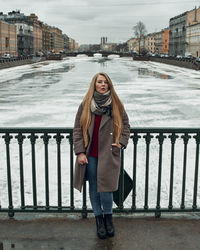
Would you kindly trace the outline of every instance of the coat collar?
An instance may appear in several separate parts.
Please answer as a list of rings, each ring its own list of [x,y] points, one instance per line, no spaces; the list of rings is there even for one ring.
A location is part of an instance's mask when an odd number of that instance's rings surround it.
[[[101,129],[110,118],[111,120],[111,117],[106,114],[104,116],[103,114],[101,121],[99,129]]]
[[[95,116],[92,112],[91,117],[91,122],[89,127],[88,130],[89,137],[92,138],[93,134],[94,124]],[[111,117],[106,114],[104,116],[103,114],[100,125],[99,130],[104,126],[109,119],[111,119]]]

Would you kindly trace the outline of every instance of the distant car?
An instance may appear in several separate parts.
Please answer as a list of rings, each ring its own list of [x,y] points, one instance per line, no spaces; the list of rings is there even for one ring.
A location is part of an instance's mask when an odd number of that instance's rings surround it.
[[[185,54],[184,58],[187,59],[195,59],[195,57],[191,54]]]
[[[177,55],[176,58],[178,59],[182,59],[184,57],[181,55]]]
[[[7,53],[6,52],[3,56],[4,59],[9,58],[10,58],[10,54]]]
[[[197,59],[196,57],[196,62],[200,62],[200,57],[198,57]]]

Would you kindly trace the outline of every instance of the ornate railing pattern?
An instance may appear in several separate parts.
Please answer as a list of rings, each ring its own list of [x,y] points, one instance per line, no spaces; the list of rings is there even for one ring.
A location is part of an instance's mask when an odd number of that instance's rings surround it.
[[[73,171],[74,165],[73,142],[73,128],[0,128],[0,201],[1,203],[0,212],[7,212],[11,218],[15,212],[59,212],[82,213],[82,217],[86,217],[88,212],[93,212],[87,205],[88,203],[86,181],[84,184],[82,194],[75,194],[73,187]],[[198,199],[199,158],[200,128],[131,128],[131,135],[128,149],[129,155],[127,155],[126,150],[121,150],[121,172],[119,184],[119,204],[112,210],[115,212],[125,212],[130,213],[143,212],[154,212],[156,217],[160,216],[162,212],[199,212]],[[128,197],[129,202],[128,207],[124,205],[124,191],[126,187],[123,174],[125,162],[129,161],[129,174],[132,179],[132,186],[131,191]],[[154,193],[155,206],[150,205],[149,197],[151,176],[152,168],[155,173],[153,179],[156,190]],[[175,176],[179,187],[181,184],[181,191],[179,196],[175,196],[180,200],[180,207],[174,207],[174,202],[179,204],[179,202],[174,200],[174,182]],[[165,206],[161,205],[162,185],[167,185],[169,189],[165,198]],[[192,204],[188,206],[185,202],[186,193],[188,189],[192,189]],[[177,162],[181,167],[181,175],[175,173],[176,168],[175,159],[177,155],[182,158],[182,162]],[[44,192],[38,191],[40,185],[38,179],[42,178],[42,171],[44,171]],[[31,192],[29,189],[29,199],[31,195],[32,202],[26,200],[27,185],[31,186]],[[191,174],[192,169],[191,165],[193,165],[193,179],[187,184],[187,174]],[[52,195],[50,177],[54,179],[56,186]],[[138,192],[137,188],[139,184],[143,194],[142,198],[137,199]],[[169,183],[166,182],[167,178],[162,172],[165,167],[169,173]],[[176,144],[178,139],[179,141],[179,147],[183,148],[180,156],[180,150],[176,152]],[[53,177],[50,173],[50,160],[53,161]],[[188,159],[188,152],[189,142],[192,142],[192,148]],[[143,168],[144,171],[138,180],[137,172]],[[75,203],[75,195],[79,195],[78,207]],[[52,197],[56,199],[56,206],[51,204]],[[167,157],[164,146],[166,141],[168,150]],[[40,199],[44,195],[43,202],[37,200],[40,193]],[[50,151],[48,147],[54,147],[54,152]],[[63,153],[63,147],[68,147],[67,151]],[[37,168],[38,158],[40,163],[40,169]],[[67,173],[68,181],[65,174],[63,174],[63,168]],[[63,201],[64,199],[68,200],[67,207]],[[24,171],[29,178],[25,180]],[[23,151],[29,147],[29,153]],[[154,164],[151,163],[153,152]],[[67,193],[63,199],[63,192]],[[29,155],[29,161],[27,161],[27,155]],[[7,202],[3,201],[7,196]],[[37,148],[39,141],[39,152]],[[142,153],[138,154],[142,148]],[[144,198],[144,203],[140,200]],[[169,167],[166,161],[170,163]],[[62,160],[65,155],[66,159]],[[142,156],[142,160],[138,158]],[[19,176],[15,175],[19,172]],[[144,181],[144,185],[140,184]],[[151,147],[153,144],[153,151]],[[15,197],[19,195],[18,199]]]

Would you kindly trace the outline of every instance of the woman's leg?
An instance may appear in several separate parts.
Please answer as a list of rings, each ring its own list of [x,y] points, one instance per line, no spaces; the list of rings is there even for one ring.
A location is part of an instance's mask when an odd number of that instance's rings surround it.
[[[106,232],[103,215],[102,212],[101,204],[100,195],[97,191],[97,170],[98,158],[92,157],[88,157],[87,173],[87,177],[89,181],[89,189],[90,199],[93,210],[95,216],[97,229],[97,234],[100,239],[105,239],[106,237]]]
[[[101,202],[103,207],[104,215],[104,222],[107,234],[109,237],[113,237],[115,233],[115,232],[112,220],[112,212],[113,196],[113,192],[101,192],[100,195]]]
[[[113,197],[113,192],[100,192],[100,197],[101,203],[103,207],[103,210],[104,214],[112,214]]]
[[[89,191],[90,199],[93,210],[95,216],[98,216],[102,214],[101,202],[100,197],[100,193],[97,192],[97,170],[98,158],[89,156],[88,159],[87,172],[87,176],[89,183]]]

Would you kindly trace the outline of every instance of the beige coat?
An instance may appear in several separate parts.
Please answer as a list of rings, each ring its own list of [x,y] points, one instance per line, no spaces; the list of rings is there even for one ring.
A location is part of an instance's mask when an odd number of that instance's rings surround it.
[[[99,129],[98,146],[98,155],[97,178],[97,188],[98,192],[112,192],[118,189],[118,183],[120,172],[120,150],[118,147],[110,145],[114,143],[113,128],[113,119],[107,115],[103,115],[101,121]],[[80,105],[75,119],[74,130],[73,134],[74,150],[76,155],[81,152],[85,152],[87,157],[89,152],[92,140],[93,131],[94,127],[94,120],[95,116],[92,112],[91,123],[88,129],[88,137],[89,141],[87,149],[84,147],[84,143],[82,130],[80,126],[80,119],[82,111],[82,105]],[[74,181],[74,187],[81,192],[86,170],[87,165],[79,165],[76,158],[75,168]],[[130,134],[130,128],[128,116],[125,111],[123,118],[123,130],[120,137],[119,143],[123,144],[125,147],[127,146]]]

